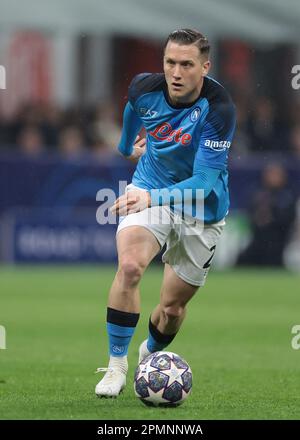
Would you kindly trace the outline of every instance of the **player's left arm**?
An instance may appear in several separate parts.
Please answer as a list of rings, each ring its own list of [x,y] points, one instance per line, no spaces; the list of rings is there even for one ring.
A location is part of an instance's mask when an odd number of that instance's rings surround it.
[[[197,151],[195,156],[193,172],[193,176],[167,188],[157,191],[154,190],[150,191],[151,199],[151,206],[168,204],[170,200],[170,190],[179,189],[178,196],[178,200],[176,200],[176,193],[174,193],[174,203],[181,203],[184,189],[193,189],[188,193],[193,199],[197,197],[196,189],[202,189],[204,192],[204,199],[208,196],[214,187],[220,174],[227,167],[228,150],[232,141],[236,124],[235,107],[230,99],[226,99],[220,103],[211,106],[207,114],[201,134]]]
[[[161,190],[151,190],[151,206],[168,204],[170,200],[170,190],[179,189],[177,201],[174,191],[173,203],[181,203],[183,195],[183,191],[187,189],[193,189],[188,194],[192,200],[197,197],[196,189],[202,189],[204,192],[204,200],[211,193],[221,172],[227,168],[228,150],[233,139],[236,122],[235,108],[230,98],[226,97],[224,100],[213,105],[208,111],[201,134],[197,151],[195,157],[192,177],[188,178],[169,187]]]

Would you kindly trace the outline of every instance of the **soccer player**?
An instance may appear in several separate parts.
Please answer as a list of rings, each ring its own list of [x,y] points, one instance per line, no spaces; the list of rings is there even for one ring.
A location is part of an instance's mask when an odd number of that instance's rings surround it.
[[[164,49],[163,67],[164,73],[151,74],[146,72],[133,78],[129,88],[129,98],[124,111],[122,134],[118,150],[130,160],[138,162],[133,178],[124,195],[118,198],[111,210],[121,216],[117,232],[118,269],[109,293],[107,312],[107,327],[110,355],[108,368],[97,369],[106,373],[94,390],[98,396],[118,396],[125,386],[128,367],[127,356],[129,345],[139,318],[140,306],[139,283],[144,272],[151,261],[166,243],[166,250],[163,255],[164,273],[159,302],[151,314],[149,321],[148,337],[139,347],[139,361],[153,352],[165,349],[175,337],[185,317],[187,304],[199,288],[204,285],[217,242],[221,234],[229,207],[227,158],[235,127],[235,108],[229,95],[222,85],[207,75],[210,68],[208,40],[196,30],[183,29],[172,32],[168,37]],[[197,210],[194,217],[192,211],[179,213],[176,209],[183,200],[184,206],[194,207],[200,194],[204,205],[201,216]],[[146,140],[137,137],[143,125],[147,133]],[[166,214],[169,221],[157,221]],[[186,201],[184,195],[189,189],[190,198]],[[175,194],[170,204],[170,193]]]

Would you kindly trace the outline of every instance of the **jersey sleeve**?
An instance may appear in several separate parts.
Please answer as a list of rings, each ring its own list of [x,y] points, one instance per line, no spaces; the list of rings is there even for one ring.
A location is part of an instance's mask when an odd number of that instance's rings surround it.
[[[165,83],[164,74],[158,73],[142,73],[135,76],[132,80],[128,90],[128,99],[133,108],[136,109],[136,103],[139,98],[145,94],[157,91],[157,90],[161,90]]]
[[[205,199],[209,195],[213,188],[217,180],[220,173],[220,170],[203,166],[201,171],[198,172],[191,177],[175,184],[169,187],[160,189],[154,189],[150,190],[151,202],[151,206],[157,206],[168,205],[170,202],[170,196],[172,193],[173,203],[180,203],[185,195],[185,202],[190,202],[197,198],[197,190],[203,190],[203,198]],[[184,190],[191,190],[187,195]],[[180,190],[176,192],[173,190]]]
[[[125,107],[123,115],[123,126],[121,139],[117,149],[125,156],[130,156],[132,152],[135,139],[143,124],[138,112],[137,106],[136,104],[137,100],[145,94],[158,90],[160,90],[164,81],[164,75],[162,74],[141,73],[135,76],[130,83],[128,90],[128,101]]]
[[[228,157],[228,151],[233,138],[236,122],[235,107],[230,98],[225,98],[220,102],[210,105],[201,133],[198,147],[195,158],[193,174],[197,174],[203,166],[205,166],[222,170],[226,169]]]
[[[136,75],[132,80],[129,86],[128,91],[128,100],[134,109],[136,101],[143,92],[144,86],[144,84],[148,82],[147,79],[152,75],[149,73],[143,73]]]
[[[142,122],[132,107],[129,101],[125,107],[123,115],[123,125],[121,139],[118,146],[118,150],[125,156],[129,156],[132,154],[134,142],[142,126]]]

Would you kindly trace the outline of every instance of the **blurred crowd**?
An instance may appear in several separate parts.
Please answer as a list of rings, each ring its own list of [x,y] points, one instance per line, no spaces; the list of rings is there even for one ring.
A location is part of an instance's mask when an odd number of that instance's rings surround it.
[[[29,155],[37,155],[46,152],[56,152],[68,157],[76,157],[89,151],[96,153],[116,152],[122,129],[122,115],[113,102],[107,101],[89,109],[75,108],[62,109],[55,105],[43,104],[29,104],[22,107],[13,118],[8,119],[0,118],[0,151],[20,151]],[[237,129],[232,148],[231,157],[243,157],[255,153],[265,152],[288,153],[296,158],[300,158],[300,102],[283,119],[274,101],[265,96],[255,97],[250,103],[240,97],[234,98],[237,110]]]
[[[237,262],[238,265],[253,265],[282,266],[284,263],[284,253],[287,245],[290,241],[295,225],[298,216],[297,209],[297,200],[296,191],[291,187],[286,169],[278,162],[269,162],[262,171],[261,179],[256,190],[252,192],[248,209],[248,217],[251,234],[251,239],[247,247],[240,255]],[[293,238],[299,243],[299,237],[298,235]]]
[[[67,158],[79,157],[87,152],[101,153],[116,151],[121,133],[121,128],[116,110],[111,102],[106,102],[84,111],[80,108],[69,108],[64,110],[55,105],[43,104],[32,104],[25,105],[19,110],[14,118],[6,119],[0,118],[0,151],[15,151],[34,156],[49,152],[59,153]]]
[[[300,102],[296,102],[288,109],[278,108],[279,105],[266,96],[257,96],[249,100],[238,97],[235,100],[237,112],[237,127],[233,145],[236,156],[246,156],[253,153],[268,152],[272,152],[284,154],[288,153],[296,158],[300,159]]]
[[[271,153],[263,170],[261,178],[249,199],[248,210],[249,229],[251,233],[251,239],[238,258],[237,265],[259,265],[280,266],[284,264],[285,250],[290,243],[298,244],[293,259],[299,259],[300,231],[294,225],[300,225],[300,203],[297,211],[297,200],[300,192],[291,187],[287,171],[276,153],[286,154],[288,152],[291,157],[300,160],[300,109],[294,110],[287,123],[279,119],[275,104],[265,96],[256,97],[252,105],[242,100],[235,100],[237,111],[237,129],[230,156],[234,158],[247,157],[251,154],[264,153]],[[81,158],[88,153],[98,155],[102,158],[116,153],[122,129],[122,115],[111,102],[107,101],[87,110],[78,107],[63,110],[56,105],[36,104],[23,105],[14,118],[6,119],[0,117],[0,152],[11,152],[20,153],[33,157],[53,153],[69,160]]]

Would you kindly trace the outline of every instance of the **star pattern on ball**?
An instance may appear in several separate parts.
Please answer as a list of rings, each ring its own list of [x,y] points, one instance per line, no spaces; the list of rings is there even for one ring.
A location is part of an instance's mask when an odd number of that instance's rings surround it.
[[[184,386],[183,385],[183,382],[182,375],[186,370],[186,368],[178,368],[174,363],[172,359],[171,358],[170,369],[162,371],[165,372],[163,373],[169,376],[168,386],[172,385],[176,380],[180,385]]]
[[[168,400],[163,398],[162,396],[164,391],[164,389],[161,390],[157,392],[154,391],[150,388],[148,388],[148,389],[149,396],[143,399],[145,400],[148,401],[151,401],[154,405],[158,405],[164,403],[169,403],[169,401]]]
[[[158,369],[154,367],[152,367],[150,363],[148,363],[144,365],[140,365],[138,374],[136,380],[138,380],[142,377],[144,377],[149,383],[149,375],[151,372],[158,371]]]
[[[137,367],[134,380],[134,389],[137,397],[147,406],[178,406],[184,401],[190,392],[192,385],[192,373],[189,366],[185,360],[178,355],[171,352],[156,352],[149,356],[141,363]]]

